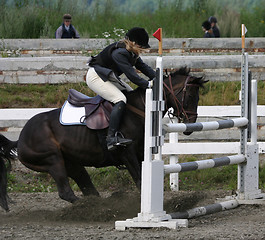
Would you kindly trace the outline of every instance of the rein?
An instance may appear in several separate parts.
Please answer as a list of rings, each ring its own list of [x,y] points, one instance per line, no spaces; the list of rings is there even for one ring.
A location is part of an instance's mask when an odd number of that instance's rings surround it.
[[[133,112],[137,114],[139,116],[144,119],[145,117],[145,111],[141,110],[136,107],[132,106],[131,104],[127,103],[126,105],[127,109],[128,109]],[[141,96],[141,99],[144,106],[145,106],[145,101],[143,96]]]
[[[188,83],[191,77],[192,76],[187,76],[186,80],[185,78],[184,86],[178,90],[178,91],[175,95],[175,91],[179,88],[175,85],[173,88],[171,75],[169,75],[169,87],[164,81],[163,83],[164,87],[163,92],[165,100],[165,103],[167,103],[167,96],[165,91],[165,87],[167,89],[172,97],[174,102],[177,109],[177,114],[169,113],[172,115],[176,117],[181,121],[184,118],[180,117],[184,115],[188,120],[189,120],[198,116],[197,112],[189,111],[184,109],[184,105],[187,89],[188,86],[198,87],[198,84],[192,84]],[[145,118],[145,111],[139,109],[127,103],[126,106],[129,110],[135,113],[142,118]],[[182,92],[181,102],[178,100],[177,95]],[[143,103],[145,106],[145,102],[143,97],[141,97]],[[188,118],[188,114],[193,116],[189,117]],[[168,109],[167,105],[165,109]]]
[[[145,112],[127,103],[126,106],[129,110],[135,113],[140,116],[140,117],[145,118]]]
[[[187,87],[190,86],[199,86],[196,84],[190,84],[188,83],[191,77],[192,76],[187,76],[187,77],[184,83],[184,86],[175,94],[176,89],[177,91],[177,87],[176,84],[173,88],[172,83],[171,75],[169,75],[169,86],[164,83],[166,82],[163,82],[164,87],[168,90],[172,97],[174,102],[177,109],[177,114],[169,113],[172,114],[174,116],[176,116],[180,121],[184,118],[180,117],[184,115],[189,121],[192,117],[193,118],[197,117],[197,112],[189,111],[185,110],[184,108],[184,104],[186,95]],[[177,95],[182,92],[182,95],[181,102],[178,100]],[[163,90],[165,98],[165,102],[166,102],[167,96],[165,90],[165,89]],[[186,114],[192,115],[191,117],[187,117],[189,116]],[[180,109],[179,107],[180,105]]]

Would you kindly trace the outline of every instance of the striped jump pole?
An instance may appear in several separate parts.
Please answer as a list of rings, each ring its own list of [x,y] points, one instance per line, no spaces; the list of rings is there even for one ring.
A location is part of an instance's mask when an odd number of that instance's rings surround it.
[[[190,162],[181,163],[166,165],[164,167],[164,174],[175,173],[198,170],[202,169],[213,168],[228,165],[230,165],[242,163],[246,161],[246,159],[244,155],[241,154],[239,155],[228,156],[212,159],[203,160]]]
[[[180,212],[170,213],[172,219],[188,219],[197,217],[210,214],[219,212],[235,208],[239,206],[239,204],[237,200],[231,200],[223,202],[207,205],[208,206],[198,207],[186,211]]]
[[[164,130],[165,130],[170,133],[173,132],[188,132],[201,131],[218,130],[227,128],[238,127],[243,127],[247,126],[249,120],[245,117],[241,117],[243,118],[238,118],[227,120],[223,120],[207,122],[189,123],[172,123],[164,124],[163,126]]]

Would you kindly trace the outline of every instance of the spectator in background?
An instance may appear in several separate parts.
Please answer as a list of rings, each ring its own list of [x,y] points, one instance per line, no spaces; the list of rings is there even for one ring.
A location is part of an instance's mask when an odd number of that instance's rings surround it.
[[[55,35],[56,39],[65,38],[80,38],[80,36],[76,29],[74,27],[71,23],[72,18],[70,14],[65,14],[63,17],[63,22],[61,26],[57,29]]]
[[[213,33],[215,37],[215,38],[219,38],[220,36],[220,32],[218,27],[217,26],[217,18],[213,16],[212,15],[209,19],[210,24],[211,22],[211,27],[213,31]]]
[[[202,37],[207,38],[213,38],[215,37],[212,31],[211,27],[211,23],[208,21],[204,21],[202,24],[202,28],[204,32],[204,36]]]

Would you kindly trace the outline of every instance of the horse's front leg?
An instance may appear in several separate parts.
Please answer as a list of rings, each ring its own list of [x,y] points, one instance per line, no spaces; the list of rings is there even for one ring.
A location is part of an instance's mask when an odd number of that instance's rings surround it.
[[[132,177],[135,183],[137,188],[140,190],[141,188],[141,160],[139,160],[138,155],[137,155],[135,150],[133,147],[133,145],[131,145],[122,151],[124,151],[122,158],[123,163],[126,165],[127,169]],[[125,153],[126,151],[126,155]]]

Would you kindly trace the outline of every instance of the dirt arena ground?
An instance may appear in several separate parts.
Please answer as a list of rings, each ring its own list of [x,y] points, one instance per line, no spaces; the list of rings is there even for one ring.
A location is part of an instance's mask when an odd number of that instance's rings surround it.
[[[265,239],[265,205],[242,205],[234,209],[196,218],[189,220],[189,227],[176,230],[171,230],[163,228],[147,229],[129,229],[125,231],[118,231],[114,228],[116,220],[123,220],[137,216],[140,209],[140,196],[138,192],[117,192],[113,193],[105,192],[101,192],[101,198],[95,197],[88,197],[84,198],[72,205],[60,199],[56,193],[13,193],[9,195],[13,202],[10,205],[10,212],[5,212],[0,209],[0,239],[17,239],[21,240],[30,239],[73,239],[77,240],[82,239],[169,239]],[[205,192],[180,192],[176,193],[170,192],[165,192],[165,209],[168,213],[214,203],[214,200],[218,197],[223,197],[232,193],[225,191],[207,191]]]

